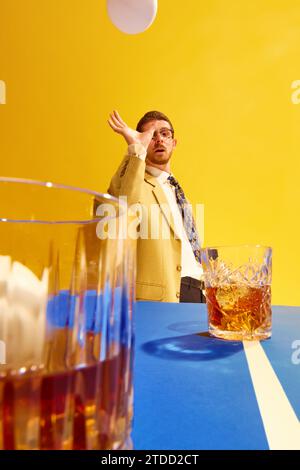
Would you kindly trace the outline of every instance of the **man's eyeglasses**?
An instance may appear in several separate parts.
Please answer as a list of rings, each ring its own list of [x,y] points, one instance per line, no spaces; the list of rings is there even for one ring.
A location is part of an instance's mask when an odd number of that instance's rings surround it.
[[[159,135],[162,140],[167,141],[171,140],[173,137],[173,132],[170,130],[166,128],[164,128],[159,131],[155,131],[153,135],[152,140],[156,140],[158,136]]]

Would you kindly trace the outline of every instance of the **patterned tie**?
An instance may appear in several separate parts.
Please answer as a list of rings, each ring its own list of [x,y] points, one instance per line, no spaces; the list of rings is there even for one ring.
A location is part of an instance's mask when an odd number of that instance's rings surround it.
[[[201,264],[200,247],[200,242],[198,234],[192,213],[190,205],[187,200],[181,187],[178,182],[171,174],[168,178],[169,183],[175,188],[176,201],[181,213],[185,230],[189,241],[192,247],[193,252],[196,260]]]

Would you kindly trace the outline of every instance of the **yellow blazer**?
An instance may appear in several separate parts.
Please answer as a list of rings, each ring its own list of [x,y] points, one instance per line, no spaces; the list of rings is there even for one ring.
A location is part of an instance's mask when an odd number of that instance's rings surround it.
[[[181,240],[175,236],[174,223],[170,214],[169,206],[163,190],[155,177],[146,172],[146,163],[135,155],[126,155],[112,179],[108,191],[114,197],[127,196],[128,205],[140,203],[144,209],[142,217],[146,217],[146,221],[143,226],[146,230],[137,241],[137,263],[136,300],[144,300],[170,302],[178,302],[180,297],[181,269]],[[155,237],[151,237],[151,229],[154,230]]]

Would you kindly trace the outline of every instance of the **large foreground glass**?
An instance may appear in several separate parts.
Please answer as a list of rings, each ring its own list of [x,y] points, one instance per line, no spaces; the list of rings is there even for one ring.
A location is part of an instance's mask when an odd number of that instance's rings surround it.
[[[120,235],[127,220],[126,209],[114,198],[88,191],[53,184],[0,178],[0,449],[110,449],[129,448],[132,412],[132,309],[134,293],[134,243]],[[108,226],[114,230],[108,233]]]
[[[271,337],[271,322],[272,318],[271,305],[271,281],[272,259],[272,248],[260,246],[229,246],[227,247],[209,247],[201,250],[201,257],[204,274],[209,330],[212,335],[225,339],[234,340],[261,340]]]

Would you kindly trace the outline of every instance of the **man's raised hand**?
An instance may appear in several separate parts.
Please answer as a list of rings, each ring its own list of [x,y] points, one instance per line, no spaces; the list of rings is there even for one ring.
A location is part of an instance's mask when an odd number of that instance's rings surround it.
[[[138,143],[142,144],[145,148],[147,150],[153,136],[155,130],[154,125],[144,132],[139,132],[129,127],[122,119],[118,112],[115,109],[110,115],[109,120],[108,118],[108,123],[113,130],[124,137],[128,145]]]

